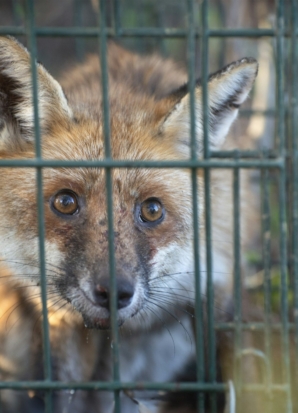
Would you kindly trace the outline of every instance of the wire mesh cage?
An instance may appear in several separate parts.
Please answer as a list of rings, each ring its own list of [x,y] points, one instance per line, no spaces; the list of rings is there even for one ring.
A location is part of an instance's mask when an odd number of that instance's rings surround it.
[[[42,391],[45,402],[39,411],[56,412],[53,396],[57,391],[67,390],[70,399],[75,392],[107,391],[114,394],[112,411],[121,412],[123,392],[138,404],[139,411],[146,411],[143,405],[132,395],[134,390],[158,391],[158,395],[173,391],[177,396],[168,411],[188,411],[186,407],[179,410],[181,395],[195,399],[196,412],[219,412],[220,396],[226,394],[226,412],[244,412],[248,403],[256,411],[295,413],[298,407],[296,391],[298,350],[298,242],[298,164],[297,160],[298,112],[298,47],[298,3],[294,0],[258,1],[206,0],[169,0],[161,2],[148,0],[96,1],[77,0],[62,2],[6,1],[1,4],[0,34],[16,36],[30,50],[34,118],[35,158],[0,158],[0,168],[34,168],[36,172],[39,262],[42,309],[42,321],[43,373],[32,380],[5,379],[1,360],[5,356],[4,343],[0,352],[0,387],[2,394],[11,388],[16,394]],[[136,381],[125,381],[121,376],[121,333],[117,320],[117,274],[115,256],[115,225],[113,213],[113,169],[166,170],[189,169],[191,177],[195,304],[193,310],[193,344],[196,359],[194,378],[168,381],[149,381],[142,377]],[[111,330],[112,375],[110,380],[66,381],[55,379],[50,341],[51,331],[47,301],[48,294],[44,194],[44,170],[57,168],[78,169],[103,168],[105,172],[108,241]],[[185,62],[188,79],[191,153],[188,160],[113,159],[111,144],[111,112],[109,102],[108,48],[111,40],[144,55],[154,52]],[[42,136],[39,119],[40,109],[36,60],[41,60],[55,75],[88,58],[88,53],[97,53],[100,57],[104,147],[105,159],[44,159],[42,153]],[[240,109],[240,118],[231,129],[233,149],[213,150],[209,143],[208,75],[224,65],[247,55],[259,59],[259,77],[249,102]],[[232,196],[232,244],[224,247],[232,250],[233,283],[229,310],[217,308],[218,297],[214,287],[214,268],[218,268],[213,255],[212,228],[214,224],[211,188],[212,174],[228,171]],[[244,251],[241,243],[242,227],[241,219],[245,211],[242,205],[242,186],[247,184],[258,213],[249,222],[250,245]],[[202,87],[202,109],[203,148],[201,156],[197,155],[196,104],[195,87],[199,76]],[[200,207],[197,193],[204,191],[204,225],[200,221]],[[220,380],[216,371],[221,362],[228,373]],[[202,290],[202,267],[204,267],[206,289]],[[203,249],[205,256],[203,260],[199,252]],[[4,402],[0,410],[7,412]],[[204,232],[203,245],[200,231]]]

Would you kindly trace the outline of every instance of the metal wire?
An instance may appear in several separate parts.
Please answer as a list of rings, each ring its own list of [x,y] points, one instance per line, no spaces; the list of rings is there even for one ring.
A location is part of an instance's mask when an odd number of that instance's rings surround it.
[[[115,268],[114,243],[113,205],[112,176],[112,171],[110,167],[106,167],[105,171],[106,177],[107,212],[108,216],[109,255],[110,291],[110,305],[111,321],[112,343],[113,365],[113,381],[120,381],[119,364],[119,336],[117,320],[117,288]],[[101,81],[103,100],[103,109],[104,119],[103,124],[104,128],[104,141],[105,159],[111,159],[110,126],[109,106],[108,85],[107,56],[107,42],[105,29],[106,21],[106,0],[99,0],[99,10],[100,48],[101,74],[102,76]],[[115,413],[120,413],[121,411],[119,390],[114,390]]]
[[[45,381],[50,381],[52,376],[51,369],[51,359],[49,333],[48,313],[47,306],[46,273],[45,240],[44,217],[43,199],[44,201],[43,190],[42,168],[37,167],[36,172],[38,226],[39,244],[39,254],[40,276],[42,307],[42,322],[43,344],[44,372]],[[37,58],[36,39],[34,31],[35,22],[34,19],[34,4],[32,0],[27,0],[26,6],[27,8],[27,36],[31,54],[32,91],[33,98],[34,114],[35,147],[36,159],[42,161],[39,118],[38,99],[38,84],[37,67],[36,62]],[[45,413],[52,413],[52,395],[50,390],[46,390],[45,397]]]
[[[122,28],[118,30],[118,35],[122,37],[150,37],[173,38],[184,38],[188,36],[188,31],[181,29],[148,27],[146,28]],[[36,27],[35,30],[36,35],[50,37],[71,37],[75,36],[86,37],[97,37],[98,33],[98,27],[88,27],[84,28],[76,27]],[[245,37],[243,38],[275,37],[278,33],[272,29],[211,29],[205,33],[210,37]],[[10,34],[15,36],[26,34],[24,29],[21,27],[11,27],[8,26],[0,28],[0,35]],[[113,28],[106,28],[105,30],[108,37],[115,37],[115,32]],[[201,35],[199,29],[193,33],[195,38],[199,38]],[[292,34],[285,31],[284,36],[288,37]],[[297,28],[293,35],[298,36],[298,32]]]

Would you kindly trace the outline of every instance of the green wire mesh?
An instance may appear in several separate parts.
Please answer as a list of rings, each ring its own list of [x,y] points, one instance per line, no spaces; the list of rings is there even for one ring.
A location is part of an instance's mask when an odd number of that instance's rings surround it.
[[[295,371],[298,372],[298,145],[298,50],[297,46],[298,26],[298,5],[296,0],[276,1],[276,28],[234,28],[210,29],[208,21],[210,8],[207,0],[200,2],[193,0],[183,0],[185,27],[166,27],[163,23],[163,17],[169,6],[160,2],[158,27],[147,27],[145,23],[125,28],[122,23],[123,9],[129,7],[137,9],[143,2],[131,2],[116,0],[112,3],[105,0],[98,0],[98,22],[91,27],[83,27],[82,12],[84,4],[83,0],[74,0],[74,27],[36,27],[35,16],[36,3],[32,0],[25,0],[25,24],[21,27],[16,16],[16,26],[0,26],[0,35],[25,36],[31,53],[32,89],[34,103],[36,159],[23,160],[0,160],[0,167],[35,167],[37,177],[40,266],[43,315],[44,380],[33,382],[0,382],[0,389],[13,389],[17,390],[44,389],[46,396],[46,413],[52,413],[52,391],[60,389],[108,390],[114,392],[116,413],[121,411],[119,394],[121,390],[144,389],[198,391],[198,411],[203,412],[206,392],[211,392],[211,411],[216,412],[216,393],[228,390],[228,383],[216,383],[216,349],[215,330],[234,331],[234,345],[237,350],[234,362],[236,392],[265,390],[272,404],[274,392],[284,392],[287,402],[286,413],[293,413],[291,383],[290,337],[295,337]],[[199,279],[200,267],[199,255],[195,253],[196,304],[195,309],[196,322],[197,382],[191,383],[156,383],[128,383],[120,381],[119,366],[119,335],[116,318],[117,312],[115,266],[113,246],[113,206],[111,169],[116,168],[190,168],[192,172],[192,190],[194,195],[198,192],[197,168],[204,168],[206,252],[207,274],[207,309],[208,329],[204,332],[202,304]],[[48,321],[44,242],[44,221],[42,179],[43,169],[49,167],[86,168],[105,167],[108,213],[110,278],[113,349],[113,382],[64,383],[52,381]],[[143,39],[155,41],[165,50],[166,41],[181,39],[186,41],[188,77],[189,81],[192,152],[190,161],[121,161],[112,159],[109,140],[110,128],[106,51],[108,38],[125,39],[137,39],[142,44]],[[86,39],[97,39],[101,63],[103,99],[103,123],[106,159],[102,161],[62,161],[42,159],[38,118],[37,82],[35,60],[37,56],[37,39],[42,37],[75,38],[78,60],[83,60]],[[208,143],[207,80],[209,71],[209,48],[211,39],[238,38],[259,39],[267,36],[276,40],[276,109],[265,111],[263,115],[277,118],[277,143],[275,150],[233,151],[223,151],[211,152]],[[212,283],[212,273],[210,175],[212,168],[230,168],[233,172],[234,232],[234,289],[235,311],[234,321],[229,323],[216,323],[214,315],[214,293]],[[242,168],[252,168],[260,171],[263,247],[265,323],[244,323],[242,319],[242,295],[240,245],[240,173]],[[270,217],[272,208],[270,200],[272,170],[276,174],[278,182],[280,276],[280,322],[273,323],[271,319],[273,286],[270,274],[271,262],[271,235]],[[253,355],[263,360],[267,379],[265,383],[249,385],[241,382],[239,366],[246,355],[241,353],[242,334],[246,331],[264,331],[264,352],[251,351]],[[195,103],[194,88],[196,77],[196,45],[199,41],[200,47],[201,74],[203,89],[203,108],[204,151],[203,159],[196,159],[195,122]],[[283,368],[283,383],[275,383],[273,379],[271,336],[273,331],[281,332]],[[199,223],[197,197],[193,196],[194,249],[199,252]],[[289,270],[291,274],[293,296],[294,318],[289,322]],[[203,336],[208,335],[209,364],[205,365]],[[290,66],[291,84],[285,82],[285,61]],[[285,105],[285,93],[288,89],[290,104]],[[210,382],[203,382],[207,370]],[[19,5],[19,1],[13,1],[15,12]],[[289,24],[285,25],[287,12],[290,17]],[[247,111],[246,116],[250,116],[254,111]]]

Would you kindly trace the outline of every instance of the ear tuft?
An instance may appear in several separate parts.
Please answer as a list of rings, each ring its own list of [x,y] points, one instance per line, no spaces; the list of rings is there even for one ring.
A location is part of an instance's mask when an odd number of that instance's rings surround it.
[[[247,97],[252,87],[258,71],[258,64],[256,60],[252,58],[243,58],[227,66],[220,71],[214,74],[209,77],[208,92],[210,116],[209,122],[210,130],[210,144],[212,150],[221,147],[229,130],[231,125],[237,116],[238,110]]]
[[[23,140],[29,142],[34,141],[34,115],[32,89],[31,60],[27,49],[14,38],[9,36],[5,37],[0,37],[0,128],[2,124],[0,132],[0,141],[6,140],[12,138],[8,132],[14,130],[14,136],[20,135]],[[41,64],[37,63],[39,119],[42,133],[46,132],[51,126],[56,121],[72,117],[72,113],[61,87],[50,75]]]
[[[258,64],[256,60],[252,58],[244,58],[230,64],[219,71],[209,76],[208,83],[209,135],[209,145],[212,150],[220,148],[223,143],[231,125],[237,116],[239,107],[246,99],[252,87],[258,71]],[[187,93],[187,84],[167,98],[176,103],[163,122],[162,129],[162,133],[168,133],[172,136],[176,134],[176,143],[181,154],[188,157],[190,154],[190,129],[189,96]],[[198,80],[196,90],[196,133],[198,144],[198,151],[200,155],[203,149],[202,100],[202,91],[201,80]]]
[[[210,91],[215,103],[215,105],[220,103],[221,101],[237,109],[243,103],[252,87],[258,71],[258,65],[255,59],[251,58],[244,58],[229,65],[220,71],[214,74],[209,77],[210,87]]]

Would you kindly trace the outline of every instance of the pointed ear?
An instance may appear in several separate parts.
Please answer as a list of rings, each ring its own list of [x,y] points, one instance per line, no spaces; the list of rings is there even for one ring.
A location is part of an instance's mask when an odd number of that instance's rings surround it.
[[[215,150],[221,147],[232,123],[235,119],[238,113],[238,109],[248,95],[251,89],[258,71],[258,65],[255,59],[249,58],[244,58],[229,65],[209,77],[208,82],[208,101],[209,145],[211,150]],[[173,102],[172,108],[163,121],[160,132],[176,143],[176,146],[181,155],[190,157],[190,122],[189,95],[187,92],[187,84],[169,96],[167,99]],[[195,97],[196,135],[197,141],[198,155],[202,154],[203,146],[203,125],[202,88],[199,80],[196,87]]]
[[[26,48],[19,43],[12,37],[0,37],[0,147],[14,139],[20,139],[26,142],[34,142],[34,116],[32,86],[31,63],[30,56]],[[73,116],[65,96],[59,83],[51,77],[41,64],[37,63],[38,85],[38,97],[39,119],[42,134],[45,132],[56,122],[66,118],[69,119]]]

